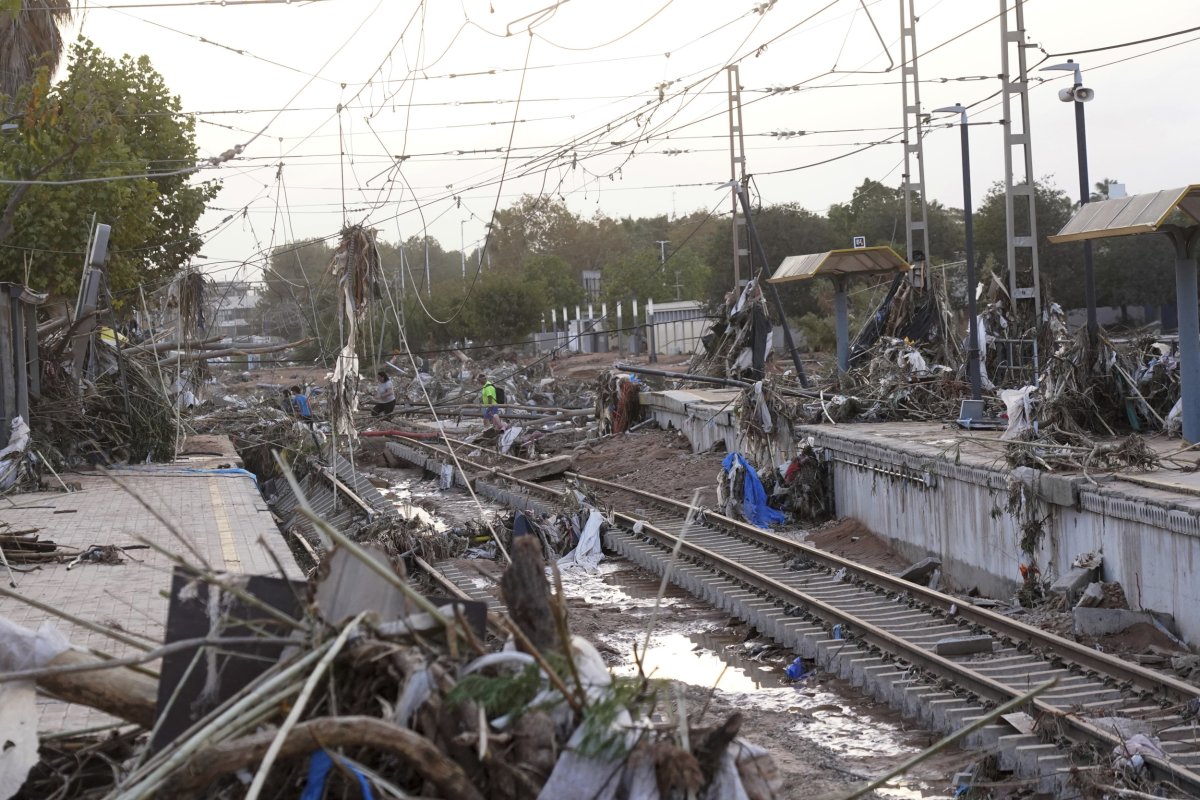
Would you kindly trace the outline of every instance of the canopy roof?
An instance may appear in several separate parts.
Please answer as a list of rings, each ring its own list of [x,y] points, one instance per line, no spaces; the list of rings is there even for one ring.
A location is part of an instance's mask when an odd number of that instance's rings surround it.
[[[1052,243],[1060,243],[1155,232],[1161,228],[1174,210],[1179,209],[1193,220],[1200,222],[1200,185],[1190,185],[1185,187],[1087,203],[1078,210],[1058,234],[1047,237]]]
[[[775,283],[810,279],[816,277],[847,277],[876,275],[907,271],[912,267],[889,246],[875,246],[873,247],[835,250],[819,253],[786,257],[769,282]]]

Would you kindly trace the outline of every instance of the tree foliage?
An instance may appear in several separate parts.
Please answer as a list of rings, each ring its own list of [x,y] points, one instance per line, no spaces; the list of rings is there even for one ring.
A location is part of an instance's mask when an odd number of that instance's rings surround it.
[[[154,176],[59,185],[25,185],[10,187],[0,221],[0,236],[9,246],[0,251],[0,279],[24,281],[23,251],[32,253],[31,284],[70,297],[77,290],[81,258],[92,217],[112,225],[107,271],[113,292],[167,276],[188,263],[203,245],[195,226],[207,202],[219,191],[214,182],[195,183],[189,174],[165,174],[186,169],[197,162],[193,119],[180,115],[180,103],[145,57],[114,60],[83,39],[72,48],[67,76],[60,84],[48,86],[46,69],[18,94],[21,127],[0,137],[0,174],[30,180],[73,180],[149,174]]]
[[[380,243],[384,274],[405,320],[409,344],[415,349],[433,349],[469,338],[479,343],[516,342],[540,327],[549,311],[586,303],[582,279],[584,270],[601,271],[601,300],[608,303],[652,300],[661,303],[681,298],[714,302],[723,298],[733,285],[731,227],[728,216],[699,211],[680,217],[613,218],[598,214],[583,219],[553,198],[527,196],[499,212],[486,250],[466,254],[467,280],[463,280],[463,253],[445,249],[435,239],[415,236],[397,245]],[[841,203],[820,214],[791,203],[753,208],[753,218],[772,272],[788,256],[849,247],[854,236],[866,236],[869,245],[889,245],[901,253],[905,250],[903,194],[899,188],[866,179]],[[1095,244],[1098,292],[1101,305],[1166,304],[1173,299],[1170,247],[1158,237],[1129,237]],[[331,251],[323,242],[305,242],[298,248],[281,248],[272,259],[271,298],[283,306],[277,331],[289,324],[310,336],[337,331],[330,287],[322,288]],[[1060,229],[1076,206],[1066,193],[1044,180],[1036,185],[1042,275],[1054,299],[1070,307],[1083,303],[1079,246],[1050,245],[1044,237]],[[817,346],[829,340],[833,290],[829,281],[784,283],[778,287],[787,313]],[[975,216],[976,249],[980,264],[1007,280],[1003,186],[991,187]],[[927,214],[933,267],[964,258],[962,210],[930,201]],[[852,316],[859,321],[872,310],[890,281],[857,282],[851,294]],[[399,343],[393,319],[384,321],[386,350]],[[1097,187],[1103,193],[1112,181],[1104,180]],[[401,259],[408,265],[401,283]]]

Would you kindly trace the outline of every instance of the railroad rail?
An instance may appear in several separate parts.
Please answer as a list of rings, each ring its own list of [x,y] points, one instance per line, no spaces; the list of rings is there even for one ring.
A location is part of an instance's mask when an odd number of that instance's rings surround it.
[[[669,569],[672,581],[739,616],[775,638],[935,728],[956,729],[1046,680],[1056,678],[1057,684],[1029,705],[1042,737],[993,725],[967,741],[975,746],[1000,745],[1002,767],[1039,778],[1040,790],[1064,792],[1073,763],[1062,749],[1041,739],[1063,739],[1097,748],[1104,754],[1124,745],[1120,717],[1151,726],[1160,740],[1166,757],[1144,756],[1152,776],[1200,797],[1200,689],[1178,679],[1114,657],[950,595],[884,573],[788,538],[677,500],[581,474],[569,473],[561,480],[538,485],[464,458],[459,450],[459,462],[478,477],[503,482],[531,496],[553,500],[571,485],[589,490],[597,501],[611,507],[618,528],[607,533],[606,544],[643,566],[659,573]],[[970,635],[991,637],[996,644],[985,651],[954,657],[936,653],[937,644]],[[444,446],[405,440],[404,445],[437,457],[449,457]],[[622,512],[634,500],[639,514]],[[529,462],[505,455],[513,465]]]

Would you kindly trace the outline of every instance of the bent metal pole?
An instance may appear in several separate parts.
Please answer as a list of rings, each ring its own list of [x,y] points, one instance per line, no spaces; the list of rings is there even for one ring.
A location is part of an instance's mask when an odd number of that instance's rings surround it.
[[[785,345],[795,368],[798,379],[802,387],[807,389],[810,385],[794,341],[784,308],[776,284],[770,283],[773,301],[783,329]],[[745,185],[741,183],[738,187],[738,194],[753,248],[757,253],[763,277],[769,281],[772,273],[767,263],[766,255],[751,214]]]

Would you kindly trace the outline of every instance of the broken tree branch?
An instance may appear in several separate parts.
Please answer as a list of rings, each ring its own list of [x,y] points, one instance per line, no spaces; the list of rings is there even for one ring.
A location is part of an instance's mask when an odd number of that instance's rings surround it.
[[[306,755],[315,750],[345,747],[369,747],[385,751],[402,760],[425,779],[437,787],[442,796],[476,800],[483,800],[483,796],[458,765],[451,761],[429,741],[420,735],[377,718],[365,716],[349,716],[337,718],[323,718],[297,724],[282,742],[277,757],[285,759]],[[199,752],[176,774],[163,794],[167,796],[174,793],[187,797],[202,797],[202,790],[215,779],[252,767],[260,762],[276,737],[278,731],[270,730],[209,747]]]

